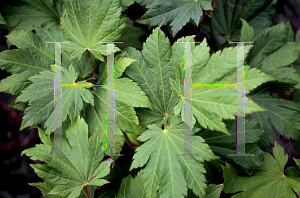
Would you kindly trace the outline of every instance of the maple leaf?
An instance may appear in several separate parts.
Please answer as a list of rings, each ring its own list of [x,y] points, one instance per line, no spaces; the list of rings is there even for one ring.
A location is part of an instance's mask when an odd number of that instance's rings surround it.
[[[45,71],[33,76],[29,78],[33,83],[23,90],[20,95],[16,98],[16,102],[20,101],[25,102],[29,101],[29,106],[30,107],[26,108],[21,127],[21,130],[26,127],[46,121],[44,126],[47,128],[46,133],[49,134],[59,126],[54,126],[54,86],[53,81],[54,71],[54,67],[52,67],[53,71]],[[83,107],[83,101],[94,105],[93,95],[92,92],[85,87],[77,86],[70,86],[66,87],[62,87],[62,121],[66,120],[68,114],[73,121],[80,112]],[[83,81],[77,83],[78,73],[71,64],[68,69],[62,67],[62,84],[77,85],[82,85],[87,83]],[[59,94],[57,97],[61,97]]]
[[[249,177],[241,176],[236,174],[237,171],[228,163],[224,166],[222,166],[224,179],[224,192],[229,193],[235,193],[241,191],[243,192],[237,194],[233,196],[234,198],[243,197],[247,197],[251,198],[258,197],[269,197],[280,198],[284,197],[289,198],[296,198],[293,189],[298,195],[300,192],[300,182],[299,184],[300,177],[290,178],[284,170],[284,168],[288,160],[288,156],[284,154],[284,150],[276,141],[273,150],[274,159],[271,154],[267,152],[264,152],[264,164],[258,168],[254,175]]]
[[[78,116],[73,124],[69,126],[66,132],[66,139],[63,135],[62,148],[58,147],[61,152],[62,152],[63,156],[59,156],[55,155],[53,144],[53,140],[46,136],[45,131],[39,128],[39,135],[43,143],[22,152],[22,155],[25,154],[35,160],[40,160],[48,164],[33,164],[31,166],[40,178],[44,179],[44,183],[34,183],[30,185],[36,186],[41,189],[44,195],[55,195],[61,197],[66,197],[70,198],[82,196],[87,197],[84,188],[86,184],[89,188],[91,193],[90,197],[93,197],[93,191],[91,191],[92,187],[101,186],[109,182],[100,178],[102,178],[109,174],[111,162],[101,162],[104,156],[98,155],[104,153],[104,148],[100,145],[104,142],[100,137],[99,133],[95,133],[89,137],[88,134],[88,126],[83,119]]]
[[[66,0],[67,6],[65,10],[64,15],[61,19],[61,28],[64,34],[65,38],[72,42],[66,46],[65,50],[71,53],[70,59],[74,59],[76,58],[80,59],[83,53],[87,50],[96,58],[103,61],[103,56],[107,56],[107,49],[105,44],[99,42],[112,42],[117,41],[119,37],[122,30],[125,26],[126,19],[120,19],[119,17],[121,13],[122,8],[120,0],[104,0],[100,1],[92,0]],[[117,47],[115,51],[119,50]]]
[[[156,28],[146,41],[143,48],[142,53],[132,48],[127,48],[125,57],[133,58],[138,61],[132,63],[125,71],[127,75],[141,86],[149,98],[152,106],[152,110],[146,109],[137,109],[136,111],[140,121],[140,125],[145,129],[147,125],[154,124],[160,127],[167,124],[170,119],[175,116],[173,111],[183,113],[183,96],[184,48],[184,44],[176,42],[171,48],[169,41],[160,29]],[[193,87],[192,97],[193,105],[193,125],[198,121],[202,127],[223,132],[229,134],[222,119],[234,119],[236,114],[236,87]],[[236,48],[225,48],[222,53],[218,52],[214,54],[210,57],[206,41],[205,39],[198,47],[193,46],[192,54],[193,54],[192,64],[193,72],[193,84],[236,84]],[[246,66],[246,70],[245,74],[246,78],[246,88],[247,92],[264,82],[275,79]],[[264,110],[246,97],[245,100],[246,114]],[[177,40],[181,42],[193,40],[194,36],[190,36]],[[246,53],[251,46],[245,46]],[[173,67],[179,63],[180,67]],[[176,79],[172,85],[172,79]],[[238,78],[238,81],[243,80]]]
[[[205,177],[203,173],[205,173],[205,168],[201,162],[219,159],[213,153],[205,142],[204,139],[199,136],[193,136],[193,141],[192,146],[193,154],[199,154],[195,156],[174,156],[177,154],[182,154],[185,141],[183,132],[185,127],[178,117],[171,120],[171,123],[167,129],[162,129],[155,125],[150,125],[148,130],[141,134],[138,138],[139,141],[146,142],[137,148],[130,169],[141,167],[145,166],[142,173],[142,178],[144,182],[146,194],[146,197],[155,197],[158,189],[161,197],[182,197],[187,196],[187,186],[198,196],[205,196]]]
[[[163,1],[151,0],[149,1],[145,0],[141,0],[136,2],[143,4],[141,5],[146,5],[147,8],[151,8],[142,17],[138,22],[141,23],[154,26],[155,25],[165,25],[171,22],[171,30],[174,37],[180,29],[192,19],[198,25],[203,14],[202,10],[212,10],[212,6],[210,1],[206,0],[201,0],[197,1],[193,0],[176,0],[170,1],[172,0]]]

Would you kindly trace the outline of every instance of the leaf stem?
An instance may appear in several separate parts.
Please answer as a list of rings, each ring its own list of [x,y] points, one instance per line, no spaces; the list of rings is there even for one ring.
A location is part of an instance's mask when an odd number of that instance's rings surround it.
[[[85,190],[87,195],[87,198],[89,198],[89,195],[86,183],[84,186],[85,186]]]
[[[165,128],[165,130],[166,130],[170,123],[170,121],[169,121]]]
[[[86,50],[88,51],[92,66],[93,70],[93,78],[96,78],[97,74],[96,76],[96,71],[93,64],[90,52],[89,51],[90,50]]]
[[[210,22],[211,33],[213,44],[212,46],[215,52],[216,51],[218,50],[216,38],[214,27],[213,22],[213,12],[211,11],[209,11],[210,17],[211,15]]]

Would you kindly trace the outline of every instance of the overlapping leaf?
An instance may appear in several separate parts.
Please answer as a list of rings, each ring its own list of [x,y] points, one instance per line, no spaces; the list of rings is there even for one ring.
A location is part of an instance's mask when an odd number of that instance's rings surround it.
[[[253,155],[254,156],[244,156],[246,157],[240,156],[228,156],[228,154],[236,154],[236,121],[226,124],[231,136],[225,135],[214,131],[206,130],[202,130],[197,133],[198,134],[205,139],[205,140],[215,154],[222,157],[223,160],[234,163],[242,169],[240,170],[246,171],[250,168],[257,166],[261,166],[263,162],[263,152],[254,142],[258,141],[263,132],[260,127],[260,123],[257,121],[249,121],[247,118],[245,121],[245,153]]]
[[[72,42],[64,48],[71,53],[70,59],[80,58],[85,51],[87,50],[96,58],[103,61],[103,56],[107,56],[107,49],[105,43],[99,43],[102,42],[112,42],[117,41],[119,37],[122,30],[125,26],[126,19],[120,19],[119,17],[121,13],[122,8],[120,0],[104,0],[100,1],[96,0],[66,0],[67,6],[65,10],[64,15],[61,19],[61,28],[64,34],[65,38]]]
[[[202,10],[212,10],[211,2],[208,0],[200,0],[196,1],[192,0],[176,0],[170,1],[172,0],[163,1],[149,0],[151,1],[144,0],[140,0],[136,2],[138,2],[150,9],[146,13],[139,22],[145,24],[154,26],[155,25],[165,25],[171,22],[171,30],[174,37],[180,29],[190,21],[191,19],[198,25],[203,14]]]
[[[224,0],[218,0],[212,17],[214,26],[215,33],[224,36],[228,39],[237,39],[240,34],[240,29],[242,25],[240,18],[246,20],[250,25],[254,27],[256,33],[258,34],[263,31],[269,27],[273,24],[268,20],[271,16],[273,12],[273,8],[277,1],[278,0],[249,0],[245,1],[241,0],[230,0],[232,1]],[[202,24],[203,28],[210,32],[209,24]]]
[[[0,24],[7,24],[7,23],[1,14],[0,15]]]
[[[26,127],[46,121],[44,126],[47,127],[46,133],[49,134],[59,126],[54,126],[54,86],[53,82],[54,74],[54,67],[52,71],[44,71],[39,74],[33,76],[28,79],[34,83],[30,85],[25,89],[21,92],[20,96],[17,97],[16,102],[20,101],[25,102],[29,101],[29,107],[25,111],[25,115],[21,126],[21,130]],[[94,105],[93,95],[92,92],[85,87],[77,86],[85,84],[87,83],[85,81],[77,82],[76,81],[78,77],[78,73],[72,65],[67,69],[62,66],[62,84],[72,85],[62,87],[62,118],[63,122],[67,117],[68,114],[73,121],[80,112],[83,107],[83,101]],[[61,97],[61,95],[59,95],[55,97]]]
[[[39,187],[47,197],[66,197],[70,198],[77,197],[88,197],[84,190],[84,186],[87,185],[89,190],[89,197],[93,197],[93,193],[96,186],[101,186],[109,182],[100,178],[102,178],[109,174],[111,162],[101,162],[103,158],[104,150],[101,144],[103,144],[103,139],[101,139],[99,133],[95,133],[89,137],[88,134],[88,127],[84,120],[78,116],[73,124],[67,129],[66,134],[67,139],[63,137],[62,149],[57,143],[50,140],[42,129],[39,129],[39,135],[43,143],[37,145],[33,148],[28,149],[23,152],[34,160],[40,160],[48,164],[39,164],[31,165],[40,178],[44,179],[44,183],[36,183],[30,184]],[[53,142],[56,145],[64,156],[59,156],[54,151]]]
[[[172,118],[173,114],[173,106],[176,114],[180,111],[183,115],[183,103],[182,97],[184,96],[183,89],[184,55],[184,44],[180,43],[176,43],[171,47],[168,40],[157,27],[147,40],[141,53],[131,48],[126,49],[127,54],[124,56],[138,60],[130,65],[125,71],[128,76],[138,83],[148,96],[153,107],[153,111],[149,110],[137,109],[137,115],[139,116],[141,126],[145,128],[148,124],[155,124],[160,127]],[[234,119],[236,114],[236,87],[223,87],[225,86],[215,87],[193,87],[192,97],[193,103],[193,114],[202,127],[224,132],[228,133],[222,119]],[[193,70],[193,84],[236,84],[236,56],[237,52],[236,48],[230,48],[224,49],[222,53],[218,52],[209,57],[209,49],[205,41],[196,47],[193,45],[192,55],[193,54],[192,64]],[[256,70],[246,68],[246,88],[247,92],[264,82],[269,81],[274,79]],[[246,98],[246,114],[264,110],[251,101]],[[180,41],[193,41],[193,35],[179,40]],[[178,66],[176,72],[177,63],[181,68],[181,72]],[[244,48],[249,51],[249,45]],[[175,79],[174,84],[169,82]]]
[[[54,26],[59,27],[60,19],[62,15],[64,8],[65,10],[66,5],[64,0],[23,0],[24,4],[17,6],[7,6],[2,9],[3,15],[7,22],[9,30],[17,30],[30,29],[34,29],[34,25],[39,25],[44,28],[48,28]]]
[[[300,192],[300,188],[299,177],[297,177],[298,180],[288,177],[285,172],[284,169],[288,159],[288,156],[284,154],[284,150],[276,141],[273,150],[273,156],[265,151],[264,154],[264,163],[253,176],[249,177],[240,176],[235,173],[237,172],[230,164],[226,163],[226,167],[222,166],[225,183],[224,184],[224,191],[227,193],[235,193],[241,191],[243,191],[233,196],[234,198],[241,197],[247,197],[252,198],[257,197],[267,197],[282,198],[282,197],[297,198],[293,191],[294,190],[299,196]]]

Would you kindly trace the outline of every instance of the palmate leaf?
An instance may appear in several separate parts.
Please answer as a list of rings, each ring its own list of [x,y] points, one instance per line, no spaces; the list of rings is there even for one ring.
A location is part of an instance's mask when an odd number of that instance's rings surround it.
[[[262,197],[287,198],[297,198],[293,191],[294,190],[299,196],[300,192],[300,188],[299,177],[297,177],[298,181],[296,179],[288,177],[284,170],[284,168],[288,160],[288,156],[284,154],[284,150],[276,141],[273,150],[273,156],[265,151],[264,154],[264,163],[262,167],[259,167],[257,172],[253,176],[249,177],[240,176],[236,174],[237,171],[229,164],[226,162],[226,166],[222,166],[224,179],[224,191],[227,193],[235,193],[240,191],[244,191],[233,196],[234,198],[243,197],[255,198]]]
[[[53,82],[54,72],[54,66],[52,71],[45,71],[31,77],[28,79],[34,83],[29,85],[26,89],[22,91],[20,95],[16,98],[16,102],[20,101],[23,102],[29,102],[29,107],[25,111],[25,115],[20,129],[26,128],[26,127],[46,121],[44,126],[47,128],[46,133],[49,134],[59,126],[54,126],[54,86]],[[83,107],[83,101],[94,105],[93,95],[92,92],[85,87],[78,86],[86,84],[86,81],[76,82],[78,77],[78,73],[71,64],[68,69],[62,67],[62,84],[75,85],[78,87],[74,86],[62,87],[62,117],[62,121],[66,120],[68,114],[72,122],[77,116]],[[61,97],[61,95],[59,95],[55,97]]]
[[[168,40],[164,35],[157,27],[145,42],[142,53],[132,48],[125,49],[126,53],[125,57],[133,58],[138,61],[131,64],[125,71],[126,74],[141,86],[149,98],[154,110],[141,109],[137,109],[137,114],[140,120],[140,125],[144,128],[151,124],[155,124],[159,127],[166,124],[174,115],[173,109],[176,115],[179,111],[183,115],[183,107],[182,96],[184,96],[183,89],[184,55],[184,44],[180,43],[176,43],[171,47]],[[222,119],[234,119],[236,114],[236,87],[193,87],[192,98],[194,120],[192,124],[195,124],[196,118],[202,127],[223,132],[229,134]],[[192,54],[193,54],[192,64],[193,72],[193,84],[236,84],[236,48],[230,48],[224,49],[222,53],[218,52],[209,57],[209,49],[205,40],[198,47],[193,46]],[[247,92],[253,89],[260,84],[274,79],[265,74],[261,73],[257,70],[250,69],[246,66],[246,88]],[[245,98],[246,114],[264,110],[247,98]],[[180,42],[193,40],[193,36],[178,39]],[[251,47],[245,46],[246,52]],[[176,72],[177,63],[181,68],[181,72],[178,66]],[[176,79],[172,85],[172,79]]]
[[[199,1],[191,0],[176,0],[158,1],[154,1],[140,0],[136,2],[146,5],[147,8],[150,8],[142,18],[137,22],[141,23],[154,26],[155,25],[165,25],[171,22],[171,30],[174,37],[180,29],[185,25],[192,19],[198,25],[203,14],[202,10],[212,10],[211,2],[208,0],[197,0]]]
[[[22,152],[29,156],[34,160],[40,160],[48,164],[39,164],[31,165],[40,178],[44,179],[44,183],[33,183],[32,185],[36,186],[41,189],[44,194],[48,197],[48,195],[56,197],[66,197],[70,198],[77,197],[88,197],[84,189],[84,185],[89,186],[89,197],[93,197],[93,193],[96,186],[101,186],[109,182],[100,178],[102,178],[109,174],[111,162],[101,162],[103,158],[100,154],[104,154],[104,150],[101,145],[104,140],[100,138],[99,133],[95,133],[89,137],[88,134],[88,126],[83,119],[78,116],[73,124],[68,127],[66,134],[67,139],[63,136],[62,148],[58,147],[64,156],[57,156],[54,150],[53,143],[53,138],[50,140],[42,129],[39,129],[39,135],[43,143]]]
[[[34,25],[39,25],[44,28],[48,28],[54,26],[59,27],[60,18],[62,15],[64,8],[65,10],[66,5],[64,0],[23,0],[24,4],[17,6],[7,6],[2,9],[2,13],[7,22],[8,28],[11,32],[13,30],[34,29]]]
[[[268,20],[271,16],[273,12],[273,8],[277,1],[278,0],[246,0],[248,1],[240,0],[230,0],[232,1],[224,0],[218,0],[212,17],[214,26],[215,33],[224,36],[228,39],[238,39],[240,33],[240,29],[242,25],[240,18],[241,18],[248,22],[254,29],[257,34],[263,31],[269,27],[273,24]],[[201,26],[208,31],[210,31],[209,25],[204,23]]]
[[[107,55],[107,51],[105,43],[98,43],[101,42],[113,42],[117,40],[120,36],[121,31],[125,26],[126,19],[120,19],[119,17],[121,13],[122,8],[120,0],[100,0],[102,1],[94,0],[66,0],[67,6],[65,10],[64,15],[61,19],[61,28],[64,34],[65,38],[72,42],[64,48],[71,53],[70,59],[74,59],[76,58],[80,59],[83,53],[87,50],[96,58],[102,61],[104,60],[102,57]]]
[[[187,196],[187,187],[193,190],[196,195],[202,197],[205,195],[205,175],[204,177],[205,170],[203,165],[201,162],[213,160],[217,158],[209,148],[209,147],[200,136],[193,136],[193,141],[192,145],[193,154],[199,154],[195,156],[174,156],[177,154],[182,154],[184,150],[183,149],[184,142],[185,142],[183,133],[184,129],[183,125],[178,117],[171,120],[171,123],[167,129],[162,129],[153,124],[148,127],[149,129],[138,137],[138,140],[146,142],[136,149],[136,153],[133,157],[133,161],[130,169],[141,167],[145,166],[142,173],[142,180],[143,178],[146,193],[146,197],[155,198],[158,190],[161,198],[166,197],[174,197],[178,198]]]

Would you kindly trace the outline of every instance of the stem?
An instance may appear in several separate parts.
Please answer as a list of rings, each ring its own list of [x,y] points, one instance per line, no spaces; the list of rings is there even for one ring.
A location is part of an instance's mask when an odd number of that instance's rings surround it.
[[[85,186],[85,190],[87,195],[87,198],[89,198],[89,195],[86,183],[84,186]]]
[[[93,78],[96,78],[96,71],[93,64],[90,52],[89,51],[90,50],[86,50],[88,51],[92,66],[93,70]]]
[[[212,46],[215,52],[216,51],[218,50],[216,38],[214,27],[213,22],[213,13],[214,12],[210,11],[209,12],[211,16],[210,21],[211,34],[213,42],[213,46]]]
[[[212,7],[212,11],[214,11],[215,8],[217,3],[217,0],[215,0],[215,1]]]
[[[170,121],[169,121],[165,128],[165,130],[166,130],[170,123]]]

